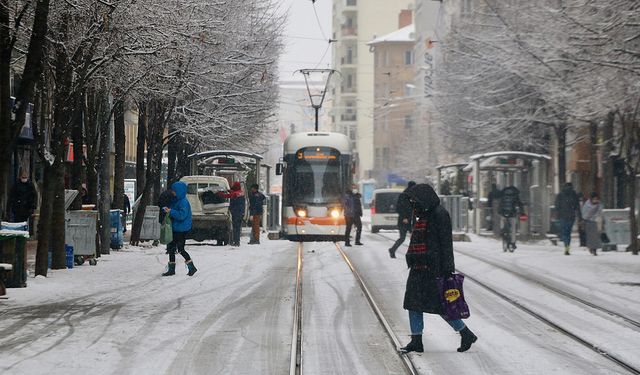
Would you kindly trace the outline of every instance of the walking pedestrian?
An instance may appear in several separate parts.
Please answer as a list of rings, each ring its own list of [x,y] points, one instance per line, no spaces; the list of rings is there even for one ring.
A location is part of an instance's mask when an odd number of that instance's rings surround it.
[[[259,184],[253,184],[250,191],[249,198],[249,203],[250,207],[249,209],[252,220],[252,238],[248,244],[260,244],[260,226],[262,218],[264,211],[264,205],[266,198],[259,190]]]
[[[34,184],[30,181],[27,172],[22,169],[19,180],[14,185],[10,193],[10,205],[13,221],[18,222],[29,222],[37,206],[38,196]]]
[[[344,212],[346,222],[345,241],[345,246],[351,247],[350,238],[352,228],[355,224],[356,230],[355,245],[364,245],[361,241],[362,225],[361,218],[363,213],[361,201],[361,196],[357,191],[347,191],[343,200]]]
[[[238,247],[240,246],[241,227],[246,208],[246,204],[245,199],[240,182],[234,182],[230,190],[226,192],[218,192],[219,196],[230,199],[230,204],[229,208],[232,218],[232,233],[231,246]]]
[[[416,181],[409,181],[407,187],[398,197],[396,207],[396,211],[398,214],[398,221],[399,237],[393,245],[388,251],[391,258],[396,258],[395,253],[399,247],[399,246],[403,244],[406,238],[407,234],[411,229],[413,214],[413,209],[409,200],[409,196],[406,194],[409,189],[416,185]]]
[[[123,233],[127,233],[127,218],[131,211],[131,207],[130,200],[127,194],[124,194],[123,203],[124,201],[124,207],[122,221],[123,229]]]
[[[572,183],[568,182],[564,186],[561,192],[556,196],[555,205],[556,216],[559,221],[560,227],[560,238],[563,242],[565,246],[565,255],[570,255],[570,251],[571,235],[573,226],[577,216],[578,220],[578,224],[581,225],[582,220],[579,199],[578,195],[573,188]]]
[[[589,199],[583,204],[581,213],[583,221],[583,226],[586,236],[586,246],[592,255],[596,256],[598,248],[602,247],[601,231],[598,229],[602,218],[602,213],[603,207],[598,194],[596,192],[592,192]]]
[[[163,207],[163,211],[171,218],[173,236],[173,240],[167,247],[169,254],[168,270],[161,276],[170,276],[175,275],[176,256],[175,255],[176,251],[182,255],[188,268],[188,276],[193,276],[197,270],[189,254],[185,249],[186,236],[192,228],[192,214],[190,205],[186,197],[187,189],[186,183],[179,181],[172,184],[168,191],[173,197],[170,207]]]
[[[422,339],[424,324],[423,313],[443,315],[444,311],[441,302],[441,298],[437,284],[437,278],[450,276],[455,270],[453,250],[451,218],[447,210],[440,205],[440,199],[432,187],[427,184],[419,184],[406,191],[410,199],[417,219],[412,232],[410,244],[406,257],[407,264],[410,270],[406,286],[403,306],[409,313],[409,320],[411,331],[411,342],[400,350],[406,353],[414,351],[419,353],[424,351]],[[462,352],[467,351],[478,338],[465,324],[461,319],[446,321],[450,326],[461,335],[461,343],[457,351]]]

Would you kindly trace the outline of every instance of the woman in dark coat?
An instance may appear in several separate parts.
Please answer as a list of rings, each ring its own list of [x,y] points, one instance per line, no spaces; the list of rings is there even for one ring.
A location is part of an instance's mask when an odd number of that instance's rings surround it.
[[[453,251],[451,219],[447,210],[440,205],[440,199],[430,185],[424,184],[419,184],[406,191],[417,219],[413,229],[409,248],[406,255],[407,264],[410,270],[407,282],[403,306],[409,313],[412,341],[400,350],[404,352],[423,352],[422,336],[424,324],[423,313],[443,315],[443,311],[436,281],[437,277],[445,277],[455,271]],[[461,333],[461,344],[457,352],[465,352],[478,339],[469,329],[462,320],[446,321],[455,331]]]

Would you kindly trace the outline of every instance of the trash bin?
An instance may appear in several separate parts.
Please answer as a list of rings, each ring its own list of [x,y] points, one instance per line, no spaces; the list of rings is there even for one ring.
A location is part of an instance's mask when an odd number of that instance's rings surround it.
[[[111,236],[110,247],[113,249],[119,249],[123,247],[124,239],[123,233],[122,218],[122,211],[118,209],[113,209],[115,210],[110,210],[110,218]]]
[[[75,210],[66,212],[65,243],[73,247],[74,255],[76,261],[76,265],[81,265],[87,258],[91,262],[95,263],[96,245],[96,231],[98,215],[98,211],[91,211]]]
[[[65,252],[66,258],[65,257],[66,264],[67,269],[72,269],[74,265],[74,257],[73,246],[67,245],[65,245]]]
[[[150,240],[155,241],[160,239],[160,229],[161,225],[158,219],[159,217],[160,207],[156,206],[147,206],[145,210],[140,236],[140,240]],[[134,216],[136,211],[134,209]]]
[[[5,224],[12,224],[3,222],[0,231],[0,263],[12,264],[12,270],[5,273],[6,287],[11,288],[27,287],[27,270],[26,253],[25,249],[26,245],[26,240],[29,236],[28,230],[10,229],[6,229]]]

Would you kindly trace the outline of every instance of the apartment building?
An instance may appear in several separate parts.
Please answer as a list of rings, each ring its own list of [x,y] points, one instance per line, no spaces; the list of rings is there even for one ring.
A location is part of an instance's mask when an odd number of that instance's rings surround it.
[[[374,98],[374,57],[367,44],[378,36],[386,35],[398,29],[398,15],[402,9],[410,9],[415,0],[334,0],[333,9],[332,38],[336,40],[333,46],[333,68],[341,72],[333,81],[331,92],[333,99],[333,109],[331,113],[332,130],[347,134],[351,138],[355,152],[358,178],[365,179],[372,177],[374,166],[374,133],[373,124],[375,103]]]

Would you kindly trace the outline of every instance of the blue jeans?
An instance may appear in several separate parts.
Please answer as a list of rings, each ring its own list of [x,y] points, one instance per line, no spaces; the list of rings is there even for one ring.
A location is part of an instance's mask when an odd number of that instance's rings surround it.
[[[411,335],[423,335],[424,324],[423,313],[415,311],[409,310],[409,319],[411,331]],[[457,332],[463,330],[466,326],[464,322],[460,319],[447,321],[442,315],[440,316]]]
[[[561,219],[559,220],[560,228],[560,240],[566,245],[564,246],[569,246],[571,241],[571,234],[575,219]]]

